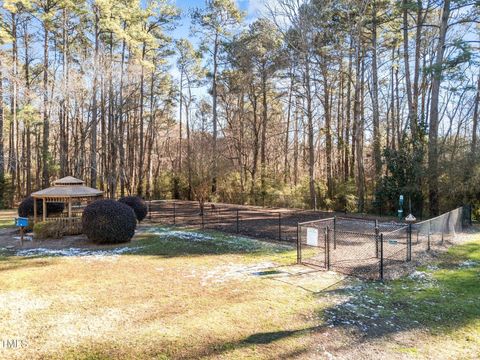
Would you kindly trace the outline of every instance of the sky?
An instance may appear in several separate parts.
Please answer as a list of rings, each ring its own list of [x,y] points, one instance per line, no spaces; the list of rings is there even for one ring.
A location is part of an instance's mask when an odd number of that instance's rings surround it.
[[[175,0],[174,2],[177,7],[182,10],[182,18],[177,28],[173,33],[173,38],[189,38],[190,19],[189,18],[190,11],[195,8],[200,7],[200,8],[204,7],[205,1],[203,0]],[[236,0],[238,8],[246,13],[245,23],[253,22],[258,17],[265,5],[265,1],[269,0]],[[189,39],[193,42],[194,42],[194,39]]]
[[[199,44],[199,40],[190,36],[190,26],[191,25],[190,16],[191,11],[195,8],[203,8],[206,0],[175,0],[174,3],[182,12],[182,17],[171,34],[174,39],[186,38],[190,40],[195,47]],[[269,0],[235,0],[239,9],[245,12],[244,24],[249,24],[257,19],[265,8],[265,2]],[[208,86],[204,86],[193,90],[194,97],[205,97],[208,93]],[[178,80],[179,78],[179,73],[175,65],[176,59],[172,57],[170,72],[173,77]]]

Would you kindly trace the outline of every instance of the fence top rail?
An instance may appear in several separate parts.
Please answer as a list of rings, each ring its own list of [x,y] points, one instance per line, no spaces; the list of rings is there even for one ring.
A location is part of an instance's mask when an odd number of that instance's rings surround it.
[[[319,223],[328,221],[332,221],[336,218],[335,217],[331,217],[329,218],[321,219],[309,221],[306,222],[298,223],[299,226],[307,225],[315,223]]]
[[[414,225],[420,225],[425,224],[431,221],[434,221],[443,217],[452,212],[462,209],[464,207],[457,207],[459,208],[452,209],[452,210],[442,214],[433,218],[428,219],[420,222],[415,223]]]

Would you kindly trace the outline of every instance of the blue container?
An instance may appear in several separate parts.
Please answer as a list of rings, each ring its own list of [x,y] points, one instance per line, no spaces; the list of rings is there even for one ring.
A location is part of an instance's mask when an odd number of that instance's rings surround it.
[[[15,219],[15,225],[18,227],[27,227],[28,225],[28,218],[23,217],[19,217]]]

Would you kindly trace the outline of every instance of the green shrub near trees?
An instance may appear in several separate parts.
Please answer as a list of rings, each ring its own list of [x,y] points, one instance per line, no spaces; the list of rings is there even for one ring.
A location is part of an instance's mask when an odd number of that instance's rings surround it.
[[[63,236],[66,235],[64,227],[60,222],[54,221],[47,221],[43,222],[38,222],[33,226],[33,230],[35,238],[42,239],[59,239]]]
[[[148,209],[146,203],[141,197],[137,196],[127,196],[119,199],[118,201],[132,208],[135,213],[137,220],[140,221],[144,220],[148,213]]]
[[[28,196],[21,202],[18,208],[18,215],[21,217],[32,217],[34,214],[34,197]],[[46,209],[47,207],[47,215],[52,214],[62,213],[65,207],[64,203],[56,202],[47,202]],[[37,198],[37,215],[43,215],[43,201]]]

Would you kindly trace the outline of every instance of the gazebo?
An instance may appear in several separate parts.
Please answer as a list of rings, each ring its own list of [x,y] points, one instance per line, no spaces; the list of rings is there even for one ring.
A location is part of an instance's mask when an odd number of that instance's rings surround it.
[[[37,205],[37,200],[42,199],[42,221],[57,221],[63,223],[66,228],[74,227],[80,223],[84,205],[103,197],[103,192],[99,190],[85,186],[84,181],[70,176],[54,181],[54,186],[30,194],[34,199],[34,224],[37,223],[37,216],[38,212]],[[47,202],[63,203],[67,205],[67,213],[63,212],[52,217],[47,217]]]

